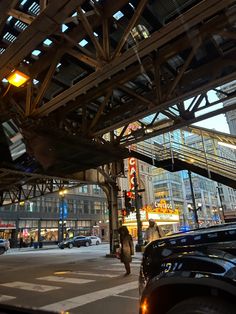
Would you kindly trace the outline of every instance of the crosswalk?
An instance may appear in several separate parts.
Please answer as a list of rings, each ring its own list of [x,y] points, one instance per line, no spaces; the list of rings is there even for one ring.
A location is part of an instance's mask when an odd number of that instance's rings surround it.
[[[69,285],[76,287],[76,292],[79,286],[86,287],[87,284],[93,284],[93,287],[101,287],[100,290],[95,289],[95,291],[81,289],[81,291],[87,292],[80,295],[60,300],[52,300],[52,303],[41,305],[40,308],[44,310],[53,311],[59,311],[59,312],[71,310],[89,303],[109,297],[114,296],[118,296],[124,292],[138,288],[138,282],[137,277],[131,277],[130,280],[125,280],[125,283],[122,282],[124,271],[124,264],[114,261],[108,265],[98,266],[96,268],[89,271],[84,271],[74,270],[62,272],[55,272],[46,276],[31,278],[31,280],[21,281],[13,281],[0,283],[0,302],[9,304],[13,299],[15,304],[17,304],[18,290],[24,290],[25,292],[38,293],[39,297],[54,291],[62,291]],[[131,265],[132,273],[137,275],[140,264],[140,260],[134,260]],[[26,304],[23,306],[32,306],[32,304]],[[108,289],[106,282],[108,282],[110,286]],[[5,291],[13,293],[6,294]],[[115,285],[111,286],[111,283],[115,283]],[[62,297],[67,295],[62,293]]]

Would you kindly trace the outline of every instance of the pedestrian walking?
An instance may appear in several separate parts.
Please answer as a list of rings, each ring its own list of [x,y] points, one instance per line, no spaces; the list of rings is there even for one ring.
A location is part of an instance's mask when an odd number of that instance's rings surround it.
[[[124,263],[125,268],[126,270],[126,274],[124,275],[129,275],[131,272],[130,264],[132,260],[132,255],[134,255],[134,246],[132,237],[129,233],[128,228],[125,226],[121,226],[118,230],[120,237],[120,243],[121,247],[120,258],[121,262]]]
[[[32,236],[31,235],[30,242],[30,247],[34,246],[33,245],[34,240]]]
[[[148,243],[161,238],[165,236],[165,234],[161,227],[157,225],[153,219],[149,219],[149,227],[146,229],[144,237],[145,241],[145,244],[149,244]]]

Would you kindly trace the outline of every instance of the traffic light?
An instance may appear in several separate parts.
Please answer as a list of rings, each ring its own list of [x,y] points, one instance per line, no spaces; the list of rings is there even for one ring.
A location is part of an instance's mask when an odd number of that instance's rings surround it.
[[[127,215],[127,213],[125,209],[122,209],[122,217],[128,216]]]
[[[124,194],[125,198],[125,208],[127,213],[127,217],[129,215],[132,207],[132,203],[131,199],[130,195],[131,197],[131,192],[127,192],[126,189],[124,192],[125,196]]]

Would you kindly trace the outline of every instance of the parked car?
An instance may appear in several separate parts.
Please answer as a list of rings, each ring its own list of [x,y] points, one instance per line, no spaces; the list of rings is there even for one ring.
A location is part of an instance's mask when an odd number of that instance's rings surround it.
[[[63,249],[67,247],[69,248],[76,247],[85,246],[87,247],[91,245],[92,243],[90,237],[82,236],[75,236],[77,237],[63,241],[58,244],[59,248]]]
[[[89,237],[91,240],[91,244],[94,245],[98,245],[102,243],[101,238],[100,238],[97,236],[91,236]]]
[[[147,245],[144,250],[139,279],[140,305],[140,314],[210,314],[231,314],[235,313],[236,282],[236,223],[232,224],[226,224],[187,232],[174,235],[154,241]]]
[[[5,254],[3,253],[10,249],[10,244],[9,240],[5,239],[0,239],[0,254]]]

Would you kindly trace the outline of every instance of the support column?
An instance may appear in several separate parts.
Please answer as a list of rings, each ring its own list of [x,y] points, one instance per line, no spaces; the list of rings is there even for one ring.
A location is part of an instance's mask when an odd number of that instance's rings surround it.
[[[108,199],[109,219],[109,230],[110,250],[110,254],[115,254],[116,249],[119,245],[118,225],[118,206],[117,202],[118,196],[118,188],[116,184],[108,184]]]
[[[199,224],[197,210],[196,205],[194,192],[193,188],[192,179],[191,172],[189,169],[188,172],[189,178],[191,193],[193,205],[193,210],[195,221],[195,227],[198,228],[199,228]]]

